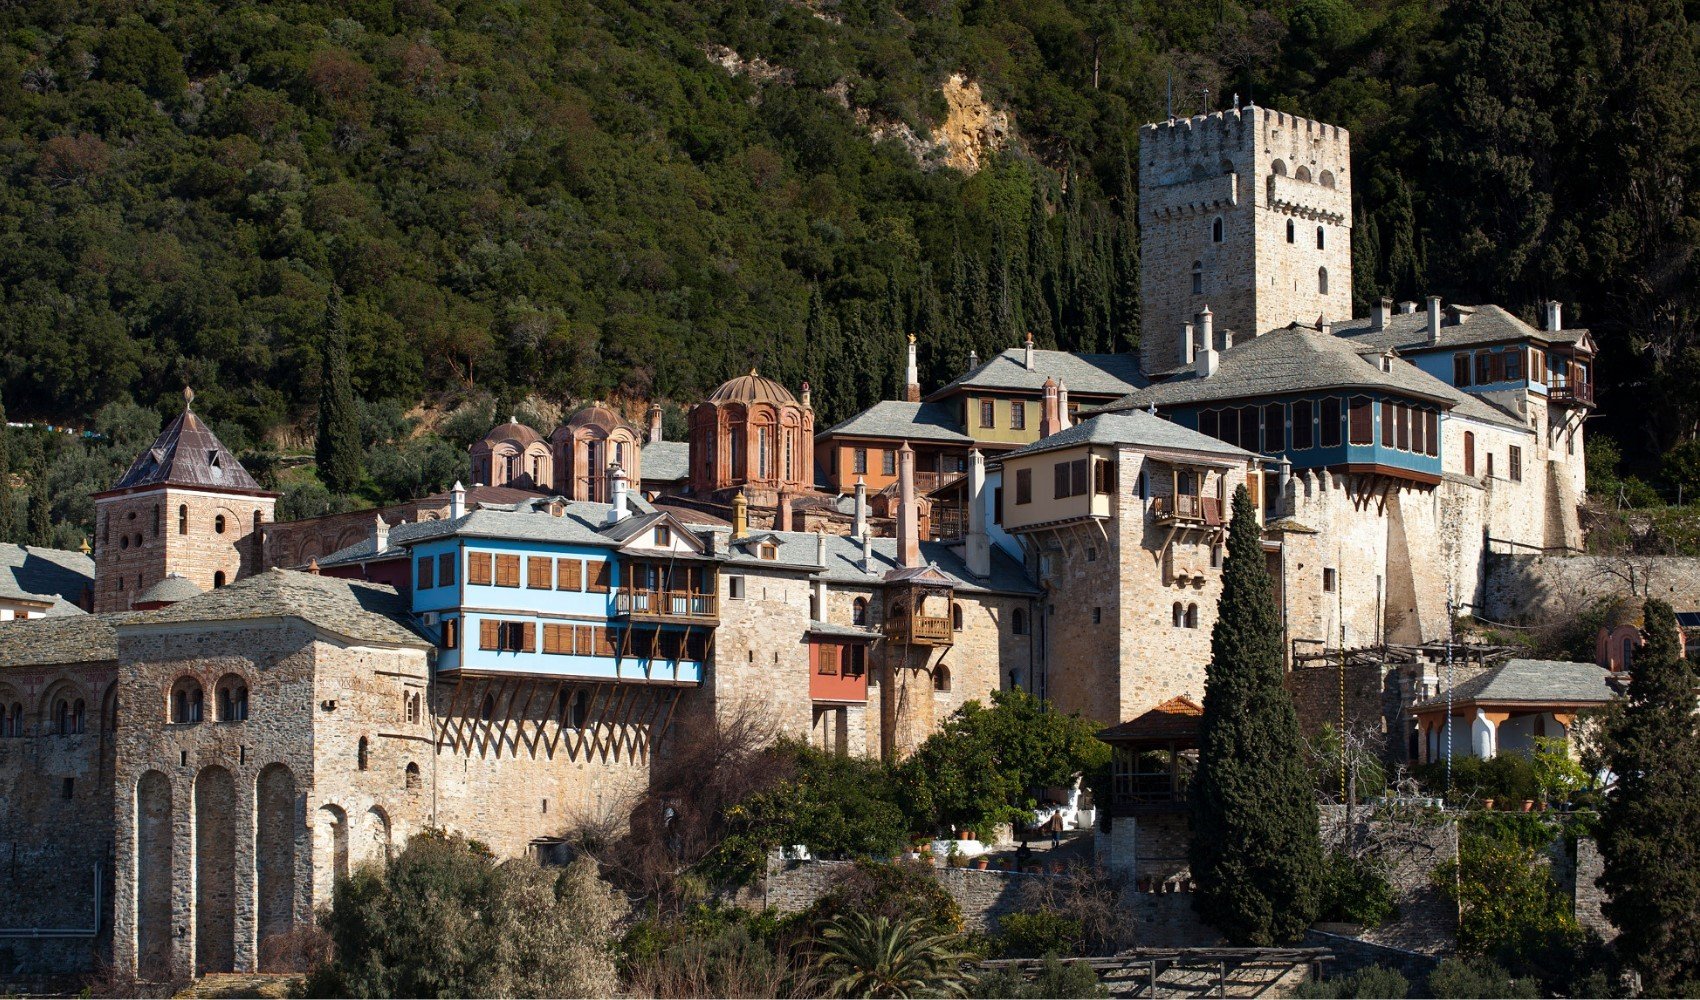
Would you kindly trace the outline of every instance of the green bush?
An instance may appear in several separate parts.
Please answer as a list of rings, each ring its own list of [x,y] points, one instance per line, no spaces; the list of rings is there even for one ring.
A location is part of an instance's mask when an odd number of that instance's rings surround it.
[[[1375,964],[1332,979],[1300,984],[1293,992],[1293,997],[1311,1000],[1342,1000],[1346,998],[1403,998],[1408,995],[1409,983],[1402,973]]]
[[[1480,998],[1503,998],[1507,1000],[1519,1000],[1539,997],[1540,993],[1533,979],[1513,977],[1506,969],[1489,959],[1477,958],[1449,958],[1442,961],[1428,977],[1429,993],[1437,1000]]]
[[[1518,808],[1523,800],[1538,800],[1541,795],[1540,777],[1530,757],[1516,752],[1507,752],[1486,760],[1473,756],[1457,756],[1452,759],[1452,787],[1446,788],[1446,766],[1443,761],[1419,766],[1413,773],[1424,786],[1437,792],[1443,791],[1448,804],[1456,806],[1480,805],[1487,799],[1493,799],[1497,808]]]
[[[1038,975],[1030,982],[1016,970],[1004,968],[981,977],[972,995],[990,1000],[1042,1000],[1046,998],[1102,998],[1111,995],[1092,968],[1084,962],[1065,962],[1052,954],[1045,956]]]
[[[831,889],[805,911],[806,920],[813,925],[825,924],[843,914],[856,913],[886,917],[893,921],[919,917],[927,926],[951,933],[961,933],[963,924],[960,906],[934,875],[930,864],[923,862],[900,862],[886,863],[863,859],[857,861],[837,878]]]
[[[1038,958],[1048,954],[1071,956],[1081,953],[1084,935],[1081,922],[1049,910],[1010,913],[998,921],[1000,936],[998,942],[999,953],[1004,957],[1017,958]]]
[[[1318,919],[1358,924],[1368,927],[1380,926],[1398,914],[1393,889],[1382,868],[1371,859],[1355,857],[1342,849],[1327,853],[1324,859],[1323,886],[1323,905]]]

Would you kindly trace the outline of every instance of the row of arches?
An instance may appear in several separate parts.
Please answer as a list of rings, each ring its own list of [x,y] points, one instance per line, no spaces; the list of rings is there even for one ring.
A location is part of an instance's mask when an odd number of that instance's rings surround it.
[[[1315,175],[1314,182],[1323,187],[1333,189],[1338,185],[1335,174],[1330,169],[1323,169]],[[1313,175],[1308,165],[1300,164],[1292,173],[1293,179],[1308,183],[1313,181]],[[1284,160],[1277,158],[1271,163],[1271,173],[1276,176],[1288,176],[1288,168]]]
[[[206,708],[204,692],[200,680],[192,676],[182,676],[174,683],[169,696],[168,717],[172,725],[193,725],[204,721]],[[247,720],[249,713],[249,691],[246,680],[240,675],[232,673],[222,676],[215,685],[214,698],[217,722],[241,722]]]
[[[36,704],[36,717],[41,721],[36,734],[44,736],[67,736],[80,735],[89,731],[91,712],[96,711],[95,700],[73,679],[60,679],[47,685]],[[29,735],[29,712],[22,696],[12,686],[0,684],[0,739],[22,738]],[[106,690],[105,724],[108,729],[116,724],[112,704],[116,684],[108,684]]]

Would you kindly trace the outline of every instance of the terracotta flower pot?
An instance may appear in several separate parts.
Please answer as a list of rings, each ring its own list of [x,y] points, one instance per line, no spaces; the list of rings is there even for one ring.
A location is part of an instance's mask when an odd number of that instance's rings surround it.
[[[1526,813],[1528,812],[1532,812],[1534,808],[1534,800],[1523,800],[1522,805],[1522,811]]]
[[[1482,800],[1482,808],[1489,811],[1493,810],[1495,801],[1493,798],[1486,798]]]
[[[983,871],[987,870],[989,862],[984,856],[973,859],[973,867],[977,870]]]

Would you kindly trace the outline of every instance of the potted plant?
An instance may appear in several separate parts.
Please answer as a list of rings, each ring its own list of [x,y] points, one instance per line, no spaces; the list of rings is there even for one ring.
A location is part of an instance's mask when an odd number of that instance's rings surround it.
[[[983,871],[987,870],[989,863],[988,859],[983,855],[975,857],[972,864],[975,870]]]
[[[1526,799],[1522,801],[1522,812],[1527,813],[1532,812],[1535,804],[1533,799]]]
[[[1495,800],[1492,798],[1484,798],[1482,801],[1482,808],[1487,811],[1493,811]]]

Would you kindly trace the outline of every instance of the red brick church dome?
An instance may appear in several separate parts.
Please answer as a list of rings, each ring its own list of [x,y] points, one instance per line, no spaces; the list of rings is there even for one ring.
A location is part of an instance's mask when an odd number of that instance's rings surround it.
[[[723,383],[706,398],[707,403],[766,403],[774,405],[799,405],[795,396],[781,384],[760,374],[753,367],[748,374],[736,377]]]
[[[511,443],[522,449],[532,444],[544,442],[542,436],[534,429],[517,421],[513,416],[510,420],[498,425],[485,435],[482,441],[492,446],[501,443]]]

